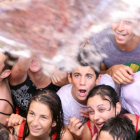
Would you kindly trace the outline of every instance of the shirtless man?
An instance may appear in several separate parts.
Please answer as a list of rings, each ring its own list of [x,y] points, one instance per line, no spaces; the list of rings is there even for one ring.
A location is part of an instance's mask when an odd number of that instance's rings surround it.
[[[10,87],[9,89],[8,77],[11,73],[11,69],[12,67],[7,63],[7,59],[8,60],[12,61],[10,59],[10,55],[8,53],[4,53],[0,52],[0,122],[4,124],[5,125],[7,125],[7,123],[6,119],[10,117],[9,116],[14,112],[13,102],[12,101]]]

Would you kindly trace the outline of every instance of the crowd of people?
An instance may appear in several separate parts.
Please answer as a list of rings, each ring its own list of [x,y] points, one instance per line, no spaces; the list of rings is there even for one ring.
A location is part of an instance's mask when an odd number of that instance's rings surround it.
[[[79,60],[80,66],[75,69],[71,72],[65,72],[58,69],[55,75],[51,77],[44,75],[40,60],[32,56],[28,58],[24,58],[21,56],[16,57],[8,52],[0,52],[0,133],[0,140],[78,140],[140,140],[140,123],[139,119],[140,113],[139,78],[140,74],[139,70],[140,36],[133,31],[140,29],[140,19],[127,18],[113,22],[111,26],[99,33],[93,35],[87,42],[84,47],[80,48],[84,50],[88,44],[88,43],[93,45],[103,53],[107,55],[101,63],[100,71],[98,71],[89,64],[83,60]]]

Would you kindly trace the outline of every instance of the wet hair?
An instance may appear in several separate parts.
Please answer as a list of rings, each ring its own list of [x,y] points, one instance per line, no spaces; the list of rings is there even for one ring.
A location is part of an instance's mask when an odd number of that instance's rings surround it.
[[[0,140],[9,140],[9,134],[11,134],[10,129],[12,129],[13,130],[12,134],[14,134],[14,129],[13,127],[8,127],[4,126],[1,122],[0,125]]]
[[[89,98],[96,96],[94,95],[100,95],[103,100],[106,100],[110,102],[110,105],[113,105],[113,107],[116,107],[116,103],[119,102],[119,97],[118,97],[116,92],[111,86],[105,85],[100,85],[95,87],[89,92],[89,93],[87,97],[87,101]],[[109,98],[106,98],[107,97]]]
[[[35,94],[36,95],[32,97],[30,101],[27,109],[27,113],[28,113],[31,103],[35,101],[36,102],[37,102],[47,105],[50,109],[52,116],[52,122],[54,121],[56,122],[56,126],[54,127],[52,127],[51,131],[49,135],[50,135],[51,138],[53,134],[57,134],[56,139],[56,140],[60,140],[64,132],[63,114],[63,113],[61,101],[59,97],[54,91],[48,90],[41,90],[39,91]],[[23,140],[28,136],[30,132],[27,122],[26,122],[24,131]]]
[[[17,57],[13,57],[9,52],[4,52],[5,56],[6,56],[6,60],[4,62],[5,65],[2,71],[2,72],[7,69],[10,69],[11,70],[13,66],[18,59]]]
[[[137,139],[135,140],[140,140],[140,130],[138,130],[137,133]]]
[[[136,140],[136,133],[133,123],[132,125],[132,121],[128,118],[122,115],[116,115],[118,116],[109,119],[105,122],[103,126],[100,130],[99,134],[99,136],[102,131],[106,131],[112,136],[114,140]]]

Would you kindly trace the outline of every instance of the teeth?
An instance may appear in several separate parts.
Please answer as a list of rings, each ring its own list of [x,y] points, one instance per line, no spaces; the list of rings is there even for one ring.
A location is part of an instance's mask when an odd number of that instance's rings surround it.
[[[81,93],[85,93],[87,91],[85,90],[80,90]]]

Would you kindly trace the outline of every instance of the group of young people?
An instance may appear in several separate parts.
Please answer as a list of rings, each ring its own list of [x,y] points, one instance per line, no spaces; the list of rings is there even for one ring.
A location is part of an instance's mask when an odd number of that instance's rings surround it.
[[[101,63],[101,72],[97,71],[86,62],[83,60],[79,60],[80,67],[77,68],[71,72],[63,72],[59,70],[55,71],[60,73],[59,76],[47,77],[43,72],[39,59],[33,58],[25,58],[19,57],[18,59],[11,56],[9,52],[0,53],[0,105],[1,103],[0,110],[0,139],[5,140],[85,140],[133,140],[138,140],[140,136],[139,134],[140,124],[139,118],[140,114],[139,103],[140,105],[139,86],[139,74],[137,66],[140,62],[139,58],[140,48],[140,36],[135,33],[134,30],[139,30],[140,24],[140,19],[126,19],[124,20],[120,19],[120,20],[112,24],[112,28],[106,29],[90,38],[89,42],[108,56]]]

